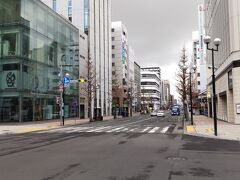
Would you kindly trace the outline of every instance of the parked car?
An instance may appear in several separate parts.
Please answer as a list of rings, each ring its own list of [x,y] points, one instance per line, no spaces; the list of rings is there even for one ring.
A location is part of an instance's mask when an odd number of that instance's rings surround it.
[[[165,115],[164,111],[158,111],[157,113],[157,117],[165,117]]]
[[[172,107],[171,111],[171,115],[178,115],[179,117],[180,113],[180,108],[176,106],[175,106],[173,107]]]
[[[151,112],[150,116],[157,116],[157,111],[152,111],[154,112]]]

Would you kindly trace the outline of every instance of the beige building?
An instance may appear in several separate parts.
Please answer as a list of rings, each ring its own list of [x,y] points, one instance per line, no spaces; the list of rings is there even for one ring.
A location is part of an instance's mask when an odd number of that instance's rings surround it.
[[[240,26],[240,18],[239,14],[240,8],[239,0],[220,0],[216,1],[210,0],[205,0],[205,17],[206,35],[211,36],[212,40],[216,38],[221,38],[222,43],[219,47],[219,51],[214,52],[215,61],[216,89],[216,94],[217,98],[216,102],[217,112],[217,118],[231,123],[240,124],[240,57],[240,32],[239,34]],[[212,77],[212,71],[213,70],[209,69],[207,74],[208,79],[207,80],[208,108],[208,112],[209,116],[212,116]],[[211,51],[207,51],[207,66],[211,68],[212,60],[211,55]],[[214,47],[213,42],[209,46]]]

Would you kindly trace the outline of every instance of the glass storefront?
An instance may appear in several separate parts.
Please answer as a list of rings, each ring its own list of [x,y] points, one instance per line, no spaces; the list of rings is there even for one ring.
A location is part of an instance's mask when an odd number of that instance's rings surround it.
[[[78,56],[79,48],[78,29],[65,19],[60,16],[38,0],[0,0],[0,122],[44,120],[59,118],[59,113],[60,109],[57,100],[60,94],[58,86],[60,81],[59,73],[61,65],[63,68],[63,73],[68,73],[72,79],[78,79],[79,75],[79,60]],[[65,113],[66,117],[73,117],[78,116],[78,91],[78,86],[75,84],[65,88]]]

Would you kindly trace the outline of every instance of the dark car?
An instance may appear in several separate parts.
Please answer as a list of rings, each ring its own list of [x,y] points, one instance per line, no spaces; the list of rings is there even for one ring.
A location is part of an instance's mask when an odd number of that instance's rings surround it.
[[[180,114],[180,108],[175,106],[173,107],[172,107],[171,111],[171,115],[175,115],[179,116]]]

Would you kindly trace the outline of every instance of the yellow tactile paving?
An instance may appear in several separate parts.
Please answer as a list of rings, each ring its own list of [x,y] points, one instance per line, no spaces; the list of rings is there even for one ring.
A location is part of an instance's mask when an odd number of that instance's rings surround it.
[[[30,128],[26,128],[18,130],[18,133],[27,133],[37,131],[41,131],[51,129],[48,127],[32,127]]]
[[[207,128],[206,131],[207,133],[211,133],[211,135],[214,131],[213,128]]]
[[[190,133],[196,133],[196,130],[194,126],[187,126],[187,132]]]

